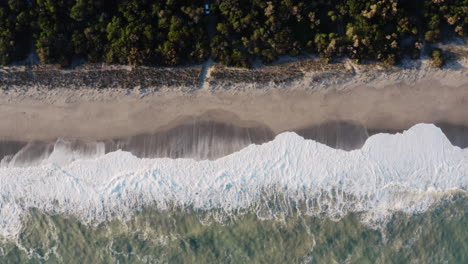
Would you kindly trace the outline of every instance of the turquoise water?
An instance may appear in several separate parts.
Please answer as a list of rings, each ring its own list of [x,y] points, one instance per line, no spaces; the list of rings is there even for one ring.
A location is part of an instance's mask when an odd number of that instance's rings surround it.
[[[283,212],[276,212],[276,219],[261,220],[253,209],[228,216],[216,211],[195,211],[191,209],[174,209],[163,211],[158,211],[150,207],[136,213],[126,221],[107,221],[96,226],[86,225],[70,216],[45,214],[38,210],[30,210],[28,215],[23,218],[23,227],[17,239],[3,239],[0,248],[0,263],[468,263],[468,196],[464,193],[447,196],[440,202],[424,212],[411,215],[396,211],[388,221],[377,226],[373,226],[363,223],[362,219],[365,213],[351,213],[340,219],[333,219],[323,216],[311,216],[303,215],[296,209]]]

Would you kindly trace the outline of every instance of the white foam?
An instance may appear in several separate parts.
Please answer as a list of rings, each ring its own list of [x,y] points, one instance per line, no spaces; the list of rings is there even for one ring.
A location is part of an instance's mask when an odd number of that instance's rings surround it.
[[[227,212],[243,208],[255,207],[259,215],[263,216],[264,196],[279,194],[284,198],[283,209],[293,204],[290,200],[302,201],[306,207],[305,212],[310,214],[321,213],[339,217],[350,211],[365,211],[374,218],[381,218],[396,210],[415,212],[424,210],[443,194],[457,189],[465,192],[468,185],[468,150],[452,146],[440,129],[432,125],[420,124],[401,134],[394,135],[382,134],[371,136],[361,150],[348,152],[334,149],[313,141],[304,139],[293,133],[284,133],[276,137],[274,141],[258,146],[252,145],[238,152],[215,161],[197,161],[186,159],[140,159],[126,152],[118,151],[93,159],[75,161],[67,165],[46,164],[37,167],[17,168],[0,168],[0,234],[6,237],[13,237],[21,231],[21,216],[30,208],[38,208],[47,212],[72,214],[87,223],[104,221],[111,217],[124,217],[130,215],[137,206],[154,205],[163,210],[169,203],[201,209],[221,208]]]

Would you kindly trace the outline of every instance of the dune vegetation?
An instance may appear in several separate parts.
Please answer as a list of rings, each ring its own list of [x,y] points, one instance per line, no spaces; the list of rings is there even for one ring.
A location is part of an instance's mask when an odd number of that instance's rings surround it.
[[[418,58],[424,45],[429,45],[428,53],[432,55],[433,43],[456,36],[464,37],[468,36],[468,0],[330,0],[326,1],[280,0],[219,0],[211,1],[193,0],[0,0],[0,64],[5,65],[22,60],[35,53],[42,64],[57,64],[68,67],[73,61],[102,62],[109,64],[152,65],[170,66],[200,63],[211,57],[216,61],[229,66],[250,67],[254,62],[270,63],[282,56],[297,56],[303,54],[318,54],[328,60],[345,56],[353,59],[357,62],[375,60],[394,65],[404,56]]]

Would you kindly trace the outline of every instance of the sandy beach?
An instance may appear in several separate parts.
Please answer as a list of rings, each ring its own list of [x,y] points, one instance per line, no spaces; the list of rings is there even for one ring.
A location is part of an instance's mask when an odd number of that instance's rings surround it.
[[[440,122],[468,126],[468,78],[464,67],[457,70],[447,69],[443,70],[433,69],[421,75],[422,69],[417,69],[378,76],[366,82],[362,81],[363,77],[358,74],[345,83],[327,84],[327,88],[309,89],[304,79],[285,88],[235,90],[211,89],[201,89],[190,92],[170,91],[155,91],[151,92],[134,89],[74,90],[61,89],[51,90],[42,90],[37,88],[4,90],[0,94],[0,139],[5,140],[30,141],[35,140],[52,140],[60,137],[91,140],[98,140],[123,137],[166,130],[194,120],[204,120],[228,123],[243,127],[267,127],[276,134],[286,131],[294,131],[332,121],[342,121],[360,124],[368,128],[397,130],[406,129],[417,123],[436,123]],[[416,71],[422,76],[413,77]]]

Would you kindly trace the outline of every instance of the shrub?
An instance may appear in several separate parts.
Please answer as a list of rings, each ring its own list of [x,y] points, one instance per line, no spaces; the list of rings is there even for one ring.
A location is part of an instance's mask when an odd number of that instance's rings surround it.
[[[424,37],[426,41],[431,42],[436,42],[440,37],[440,32],[437,28],[437,30],[430,30],[426,32]]]
[[[389,66],[393,66],[397,64],[397,56],[394,54],[390,54],[386,56],[383,62],[385,62],[383,63]]]
[[[436,67],[441,68],[445,63],[444,57],[442,51],[439,49],[434,49],[431,54],[432,64]]]

